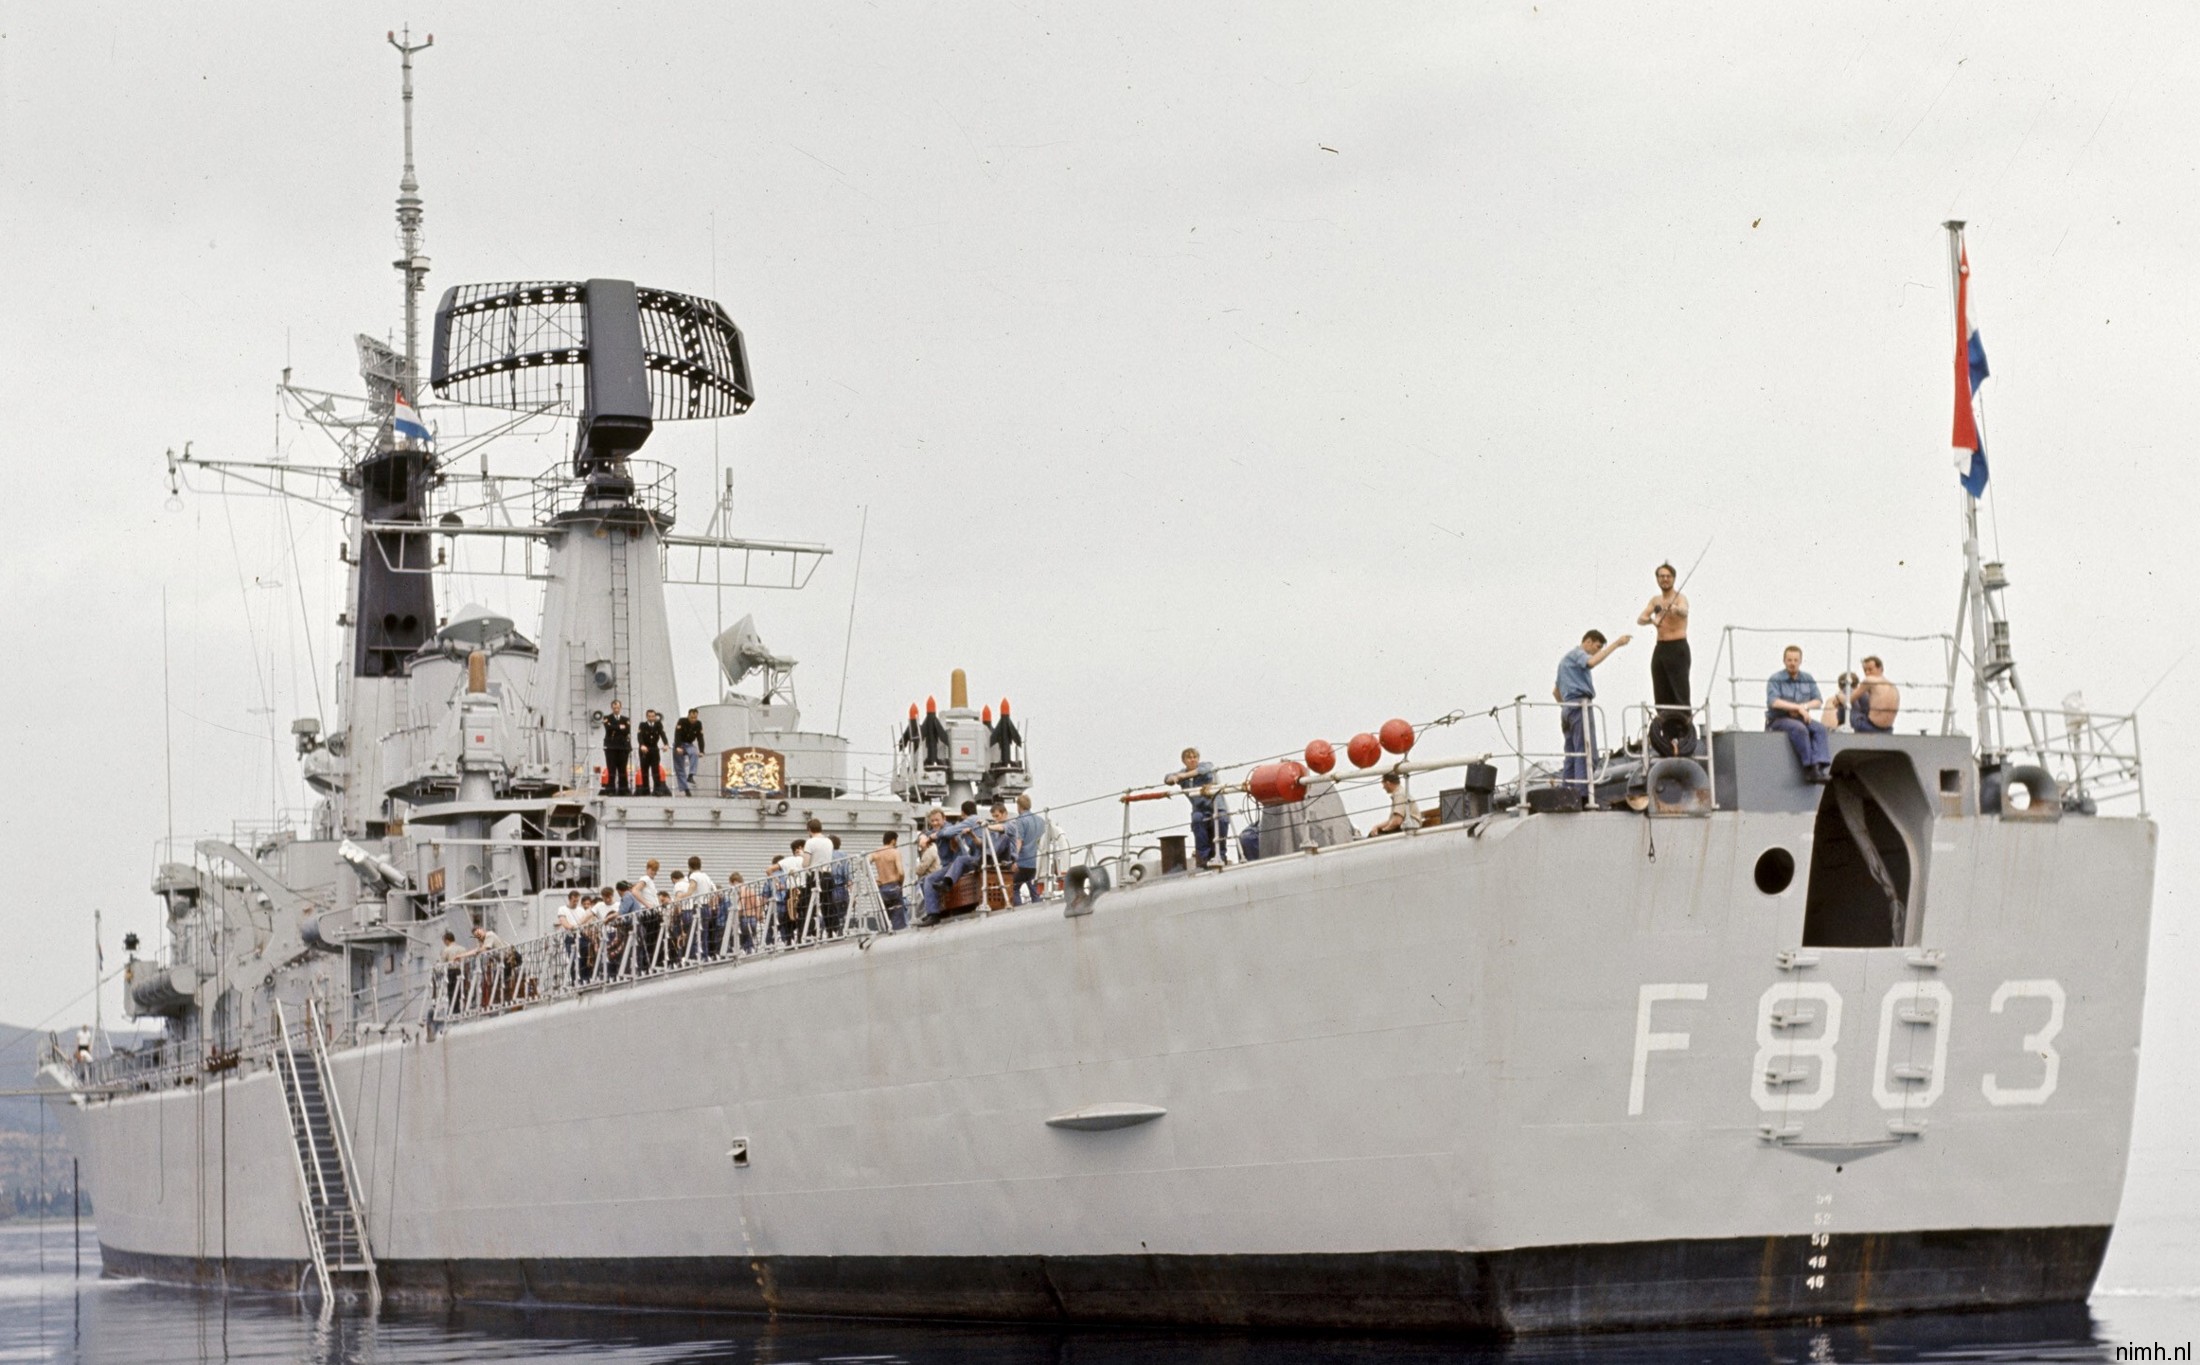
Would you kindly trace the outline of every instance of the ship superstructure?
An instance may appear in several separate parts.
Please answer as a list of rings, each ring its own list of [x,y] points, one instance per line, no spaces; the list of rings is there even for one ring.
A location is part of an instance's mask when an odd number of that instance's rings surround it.
[[[911,925],[863,855],[897,833],[911,862],[925,812],[1014,799],[1031,781],[1020,720],[953,685],[900,720],[885,791],[852,778],[846,738],[803,728],[786,659],[746,616],[714,642],[724,690],[705,704],[677,696],[664,594],[676,564],[737,564],[731,584],[799,586],[823,550],[726,536],[723,500],[704,534],[682,534],[670,473],[637,456],[657,421],[735,416],[755,401],[744,336],[717,302],[610,278],[461,286],[437,307],[425,388],[411,310],[405,351],[362,339],[363,402],[313,395],[344,456],[328,470],[174,458],[172,474],[304,487],[345,512],[351,580],[342,718],[294,728],[319,809],[310,828],[248,841],[209,840],[157,871],[169,942],[129,967],[132,1012],[163,1024],[158,1044],[92,1059],[53,1050],[45,1068],[96,1202],[110,1271],[316,1290],[324,1302],[385,1294],[907,1315],[1524,1330],[1816,1316],[2083,1297],[2120,1199],[2136,1072],[2154,853],[2131,718],[2031,709],[2015,691],[2000,570],[1967,550],[1968,651],[1948,636],[1937,707],[1913,695],[1901,733],[1836,732],[1820,782],[1763,726],[1756,642],[1728,633],[1724,701],[1620,715],[1577,783],[1541,743],[1557,712],[1521,701],[1381,729],[1294,759],[1224,767],[1202,793],[1236,818],[1224,852],[1198,870],[1150,818],[1176,788],[1115,793],[1121,835],[1080,847],[1045,837],[1031,905],[991,847],[936,926]],[[530,482],[468,473],[426,425],[427,394],[576,423],[572,456]],[[696,708],[710,743],[691,794],[617,791],[600,735],[612,701],[633,717]],[[432,570],[467,543],[507,549],[545,585],[540,623],[435,601]],[[708,895],[576,923],[566,907],[657,862],[666,889],[692,854],[719,885]],[[1422,824],[1356,839],[1353,808],[1381,773],[1444,787]],[[408,310],[426,270],[409,137],[399,209]],[[794,874],[771,869],[804,838],[840,836],[839,854]],[[1967,672],[1981,731],[1959,734],[1955,703]]]

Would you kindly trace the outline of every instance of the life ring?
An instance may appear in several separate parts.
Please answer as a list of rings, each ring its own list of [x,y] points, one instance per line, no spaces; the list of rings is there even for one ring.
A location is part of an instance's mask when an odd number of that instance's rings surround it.
[[[1650,809],[1657,814],[1707,814],[1711,808],[1711,792],[1709,776],[1699,762],[1687,757],[1665,757],[1651,766],[1645,779]]]

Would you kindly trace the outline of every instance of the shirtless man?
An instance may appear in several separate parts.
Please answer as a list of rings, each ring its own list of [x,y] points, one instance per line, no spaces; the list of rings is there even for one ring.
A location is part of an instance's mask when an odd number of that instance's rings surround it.
[[[881,847],[867,855],[872,865],[876,882],[892,928],[898,930],[906,927],[907,916],[904,895],[904,869],[898,844],[898,832],[890,830],[883,834]]]
[[[1899,708],[1900,698],[1899,689],[1884,676],[1882,660],[1877,656],[1866,656],[1861,661],[1863,676],[1845,699],[1852,729],[1858,733],[1891,733]]]
[[[1650,660],[1655,705],[1688,708],[1692,657],[1687,639],[1689,600],[1676,588],[1676,573],[1671,563],[1663,563],[1654,572],[1658,590],[1638,617],[1638,625],[1656,625],[1657,641]]]

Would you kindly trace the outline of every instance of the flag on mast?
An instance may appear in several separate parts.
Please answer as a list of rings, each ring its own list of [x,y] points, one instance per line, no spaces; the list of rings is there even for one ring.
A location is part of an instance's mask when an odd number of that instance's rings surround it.
[[[1976,412],[1977,387],[1989,374],[1983,343],[1969,313],[1968,292],[1969,269],[1966,248],[1961,246],[1959,237],[1956,297],[1956,343],[1954,351],[1954,401],[1952,447],[1961,485],[1972,499],[1982,496],[1988,480],[1988,468]]]
[[[430,430],[422,421],[402,391],[393,393],[392,427],[394,435],[403,440],[426,446],[433,446],[433,436]]]

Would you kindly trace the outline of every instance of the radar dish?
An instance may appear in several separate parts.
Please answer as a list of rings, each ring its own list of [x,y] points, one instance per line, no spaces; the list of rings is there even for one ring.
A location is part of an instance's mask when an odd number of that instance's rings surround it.
[[[763,642],[751,616],[745,616],[713,641],[714,651],[730,686],[736,686],[751,673],[762,669],[769,681],[792,670],[797,661],[772,653]]]

